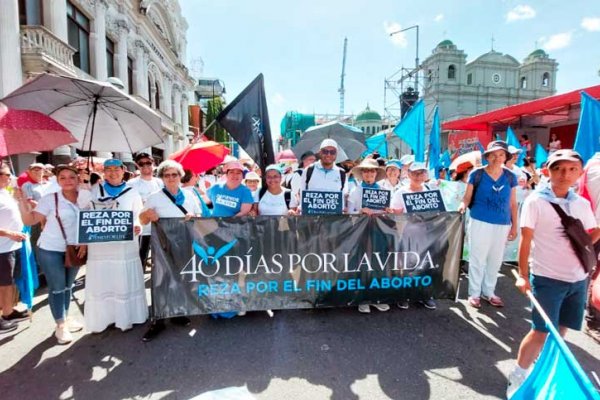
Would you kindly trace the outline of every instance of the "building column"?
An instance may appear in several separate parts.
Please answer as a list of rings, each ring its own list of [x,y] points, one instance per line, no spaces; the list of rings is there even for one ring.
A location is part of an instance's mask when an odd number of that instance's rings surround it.
[[[0,99],[22,85],[22,74],[19,19],[18,6],[18,0],[5,0],[0,2]]]
[[[123,83],[125,92],[129,94],[128,69],[128,62],[127,41],[127,37],[129,32],[129,28],[126,21],[121,20],[117,22],[118,28],[118,39],[116,53],[117,62],[116,63],[116,75]]]
[[[171,99],[172,93],[172,83],[173,85],[172,77],[168,73],[164,73],[162,83],[162,98],[161,102],[164,103],[161,108],[165,114],[173,119],[172,110],[172,97]]]
[[[179,87],[180,86],[174,86],[173,89],[174,90],[173,95],[173,109],[174,113],[172,116],[173,122],[176,124],[180,124],[183,128],[183,124],[181,122],[181,91]]]
[[[92,55],[91,70],[93,76],[100,81],[106,81],[108,77],[107,72],[106,43],[106,11],[108,7],[106,0],[96,0],[95,7],[95,15],[92,21],[92,31],[90,34],[90,51]]]
[[[68,43],[67,7],[67,0],[45,0],[43,7],[43,18],[45,26],[53,33],[65,43]]]
[[[181,117],[180,115],[181,121],[182,131],[184,138],[187,138],[189,133],[189,120],[188,113],[189,103],[188,96],[186,93],[182,93],[181,104]]]
[[[149,101],[147,91],[144,90],[146,79],[144,72],[144,43],[140,40],[135,40],[135,59],[133,75],[134,75],[134,89],[133,93],[138,96],[143,98]]]

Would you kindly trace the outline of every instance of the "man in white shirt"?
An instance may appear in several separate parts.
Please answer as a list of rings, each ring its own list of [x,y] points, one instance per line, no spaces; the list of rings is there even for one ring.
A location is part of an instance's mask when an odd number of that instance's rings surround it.
[[[519,248],[519,278],[516,285],[524,293],[531,291],[562,336],[566,335],[567,329],[581,330],[587,297],[588,273],[577,256],[567,235],[558,213],[553,206],[557,205],[566,213],[582,222],[584,228],[590,235],[592,242],[596,242],[600,237],[600,232],[589,202],[575,193],[572,188],[583,172],[583,163],[579,154],[572,150],[558,150],[549,157],[547,165],[550,175],[550,186],[544,189],[536,191],[525,200],[521,213],[521,240]],[[506,397],[510,398],[527,377],[528,370],[538,356],[545,342],[548,331],[544,320],[533,306],[532,313],[532,327],[521,343],[518,354],[517,364],[509,377]],[[529,262],[530,254],[532,257],[530,277]]]
[[[154,158],[147,153],[141,152],[136,155],[134,160],[139,172],[139,176],[128,181],[126,185],[137,190],[141,197],[144,204],[151,194],[162,189],[163,183],[160,179],[153,176]],[[140,236],[140,247],[139,252],[142,268],[145,268],[150,248],[151,224],[147,224],[142,226],[142,232]]]
[[[319,191],[342,192],[342,200],[347,193],[346,180],[346,175],[344,171],[335,165],[339,149],[336,141],[328,138],[323,140],[320,146],[319,155],[319,160],[304,170],[301,179],[300,189],[297,196],[292,196],[290,204],[290,208],[299,207],[303,190]]]
[[[7,190],[10,180],[11,175],[10,168],[3,163],[0,167],[0,307],[2,310],[2,315],[0,318],[0,332],[11,331],[18,328],[14,321],[15,313],[20,315],[17,311],[13,311],[14,287],[14,272],[19,262],[19,255],[22,245],[22,241],[26,239],[26,235],[22,234],[23,225],[17,203],[12,196]]]

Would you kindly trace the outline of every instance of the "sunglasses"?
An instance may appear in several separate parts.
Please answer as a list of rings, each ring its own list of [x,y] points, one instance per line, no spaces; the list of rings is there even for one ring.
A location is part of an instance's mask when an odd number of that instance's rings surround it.
[[[141,162],[137,164],[138,166],[142,167],[147,166],[151,166],[153,163],[149,161],[147,162]]]
[[[322,149],[321,152],[323,155],[335,155],[337,152],[337,150],[328,150]]]
[[[162,177],[165,178],[178,178],[179,176],[179,174],[177,173],[166,173],[168,174],[163,174]]]

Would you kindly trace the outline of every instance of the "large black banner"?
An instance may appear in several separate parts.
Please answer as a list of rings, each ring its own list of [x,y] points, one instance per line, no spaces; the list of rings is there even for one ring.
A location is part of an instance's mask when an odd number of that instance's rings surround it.
[[[246,217],[239,218],[161,219],[152,225],[152,255],[154,263],[152,271],[152,306],[156,318],[230,311],[349,306],[374,302],[392,303],[402,299],[455,298],[459,277],[459,262],[462,251],[463,223],[459,213],[418,213],[405,215],[356,216]]]

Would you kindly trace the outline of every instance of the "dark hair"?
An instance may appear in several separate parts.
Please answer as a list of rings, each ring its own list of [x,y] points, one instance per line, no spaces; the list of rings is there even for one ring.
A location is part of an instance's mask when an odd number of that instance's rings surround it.
[[[527,134],[522,134],[521,137],[522,138],[525,140],[528,140],[529,139]]]
[[[181,179],[181,183],[184,184],[190,182],[194,175],[192,171],[190,169],[186,169],[185,168],[183,177]]]
[[[79,172],[77,168],[73,166],[66,164],[60,164],[55,167],[55,175],[57,176],[64,170],[69,170],[77,175],[79,175]]]
[[[101,179],[101,175],[95,172],[92,172],[90,175],[90,181],[89,181],[92,186],[99,182]]]
[[[130,171],[125,170],[124,174],[123,181],[127,182],[129,180],[134,177],[134,174]]]
[[[532,157],[527,157],[523,159],[524,165],[525,166],[534,165],[535,167],[536,162],[534,158]]]

